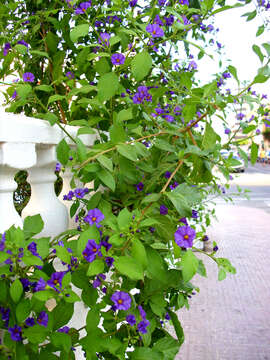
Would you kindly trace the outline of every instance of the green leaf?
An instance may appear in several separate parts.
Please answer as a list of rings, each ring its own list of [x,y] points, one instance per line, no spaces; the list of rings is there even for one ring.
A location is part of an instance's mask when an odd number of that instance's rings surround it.
[[[16,317],[18,322],[20,323],[25,321],[25,320],[29,315],[31,311],[31,304],[29,299],[24,299],[20,301],[16,308]]]
[[[31,85],[27,84],[19,84],[16,86],[16,90],[18,94],[18,96],[22,99],[26,99],[28,95],[32,92],[32,88]]]
[[[134,259],[138,261],[137,262],[141,264],[144,269],[147,267],[148,261],[146,251],[144,246],[140,240],[134,238],[131,250],[131,254]]]
[[[44,223],[40,215],[38,213],[37,215],[31,216],[29,216],[25,218],[23,227],[24,231],[29,237],[37,234],[41,232],[44,226]]]
[[[43,302],[45,302],[50,299],[55,297],[56,292],[52,290],[41,290],[43,291],[39,291],[35,293],[34,294],[33,296],[37,299]]]
[[[33,327],[30,327],[23,330],[24,335],[26,336],[31,343],[37,344],[41,343],[46,339],[47,333],[48,331],[46,327],[38,325],[34,325]]]
[[[270,44],[268,43],[263,43],[262,45],[267,52],[267,53],[270,58]]]
[[[68,334],[59,332],[56,332],[51,335],[51,340],[52,344],[58,348],[62,348],[66,353],[69,353],[72,345],[71,338]]]
[[[120,111],[117,115],[117,121],[122,122],[120,121],[125,121],[133,119],[132,109],[130,108],[128,109],[124,109]]]
[[[221,281],[225,279],[227,275],[226,272],[223,268],[219,268],[218,276],[218,280]]]
[[[260,47],[256,45],[253,45],[252,48],[255,53],[256,53],[259,58],[262,63],[264,59],[264,56],[262,52],[261,51]]]
[[[178,341],[168,334],[166,336],[160,339],[154,344],[153,349],[154,350],[161,352],[164,354],[164,359],[169,360],[174,360],[179,350],[180,346],[180,345]]]
[[[155,220],[157,219],[152,218],[148,218],[144,220],[140,223],[139,227],[141,228],[144,227],[148,227],[154,225],[159,224],[159,221]]]
[[[133,280],[138,280],[143,279],[143,271],[142,267],[134,258],[127,256],[122,256],[115,260],[114,265],[117,270],[122,274],[126,275],[128,277]]]
[[[197,273],[204,277],[207,277],[206,269],[202,260],[198,260],[198,264]]]
[[[64,138],[59,143],[56,148],[57,158],[61,164],[66,165],[69,159],[69,154],[70,150],[69,146]]]
[[[191,250],[187,250],[183,255],[181,260],[181,264],[183,280],[187,282],[188,281],[196,274],[198,267],[199,263],[197,258]]]
[[[16,50],[17,51],[21,54],[26,54],[28,50],[29,49],[25,46],[21,44],[16,44],[14,47]]]
[[[161,196],[161,194],[150,194],[143,198],[142,203],[142,204],[144,203],[155,202],[159,200]]]
[[[100,164],[111,172],[113,172],[113,164],[111,160],[111,159],[103,155],[99,155],[97,158],[97,159]]]
[[[156,147],[162,150],[166,151],[175,152],[176,150],[176,148],[167,141],[165,140],[160,139],[156,139],[155,144],[154,142],[155,147]]]
[[[202,147],[205,149],[210,149],[214,147],[218,139],[217,135],[209,123],[207,123],[206,126],[205,131],[203,136]]]
[[[122,125],[120,124],[115,123],[115,124],[111,126],[109,130],[110,138],[110,139],[113,143],[114,144],[122,143],[126,141],[126,133]]]
[[[263,25],[262,25],[258,27],[258,29],[256,33],[256,37],[260,36],[264,31],[265,30],[265,26]]]
[[[55,245],[56,253],[57,257],[62,261],[68,264],[70,264],[70,261],[71,255],[65,247],[57,245]]]
[[[89,30],[89,24],[79,24],[81,25],[77,25],[75,28],[71,30],[70,34],[70,38],[72,42],[76,42],[81,36],[86,36],[88,34]]]
[[[113,97],[117,92],[119,87],[119,82],[118,78],[116,74],[112,72],[108,73],[105,73],[107,74],[101,76],[98,83],[98,97],[101,102],[106,101]]]
[[[137,156],[135,148],[131,145],[127,144],[119,144],[118,146],[117,144],[117,149],[118,153],[132,161],[137,161]]]
[[[251,149],[251,163],[254,165],[256,163],[258,156],[258,145],[256,143],[252,142]]]
[[[25,254],[22,259],[22,261],[26,264],[24,265],[32,266],[36,265],[39,266],[43,266],[43,262],[40,258],[36,256],[31,254],[29,255],[27,255]]]
[[[132,221],[132,213],[131,213],[126,209],[128,208],[123,208],[118,215],[117,220],[117,222],[119,226],[120,230],[124,229],[130,226],[130,222]]]
[[[112,175],[109,171],[105,169],[101,169],[97,174],[98,178],[101,180],[104,185],[108,187],[114,192],[115,190],[115,186],[116,186],[114,177]]]
[[[178,193],[174,190],[170,192],[166,192],[166,194],[169,199],[173,204],[175,208],[181,216],[189,216],[191,212],[190,206],[186,199],[184,195],[180,193]]]
[[[84,161],[86,159],[87,155],[87,150],[85,145],[81,140],[81,139],[77,137],[75,140],[77,145],[77,149],[79,161]]]
[[[35,50],[31,50],[29,51],[31,54],[38,55],[41,57],[45,57],[49,59],[49,57],[48,53],[44,51]],[[45,85],[40,85],[43,86],[47,86]]]
[[[48,105],[53,102],[58,101],[65,99],[65,96],[64,95],[60,95],[56,94],[58,95],[53,95],[49,97],[48,101]]]
[[[10,289],[10,295],[12,299],[15,303],[18,303],[20,299],[23,292],[23,288],[22,284],[19,279],[17,279],[11,284]]]
[[[35,90],[47,92],[51,92],[54,91],[53,87],[49,85],[40,85],[38,86],[37,87],[36,85]]]
[[[173,311],[169,310],[168,312],[171,318],[171,320],[173,324],[175,330],[179,343],[180,347],[183,343],[185,338],[184,337],[184,332],[180,322],[177,316]]]
[[[72,303],[67,303],[62,300],[53,310],[52,313],[54,321],[53,322],[53,330],[56,330],[62,327],[67,324],[73,315],[74,309],[74,304]]]
[[[87,273],[87,276],[91,276],[99,274],[103,272],[104,268],[104,263],[101,259],[97,259],[90,263]]]
[[[147,259],[147,264],[148,262],[147,270],[153,278],[164,284],[168,284],[168,275],[166,270],[165,267],[164,261],[158,251],[157,251],[150,247],[146,247]]]
[[[236,150],[238,150],[239,154],[244,161],[245,162],[245,166],[248,167],[248,156],[240,147]]]
[[[152,59],[148,52],[144,51],[135,56],[132,61],[131,64],[131,71],[133,75],[138,82],[142,80],[149,72],[152,67]]]
[[[232,74],[236,81],[239,83],[238,75],[237,74],[237,70],[234,66],[230,65],[228,67],[228,71]]]
[[[131,355],[131,360],[147,360],[145,359],[152,360],[164,360],[164,358],[163,354],[152,349],[147,347],[137,347],[133,353]]]

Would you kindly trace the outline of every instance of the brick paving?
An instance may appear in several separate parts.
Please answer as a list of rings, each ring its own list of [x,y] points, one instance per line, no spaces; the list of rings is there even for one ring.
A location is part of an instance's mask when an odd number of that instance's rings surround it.
[[[192,282],[201,288],[200,294],[194,295],[190,302],[191,307],[189,311],[185,309],[179,311],[179,318],[185,331],[186,339],[177,356],[176,360],[270,360],[270,278],[269,274],[270,264],[270,215],[260,209],[231,205],[221,205],[216,208],[219,221],[209,232],[210,238],[218,243],[220,249],[218,253],[219,257],[228,257],[237,270],[237,275],[228,275],[226,279],[220,282],[217,279],[217,268],[214,262],[201,254],[207,268],[208,278],[196,277]]]

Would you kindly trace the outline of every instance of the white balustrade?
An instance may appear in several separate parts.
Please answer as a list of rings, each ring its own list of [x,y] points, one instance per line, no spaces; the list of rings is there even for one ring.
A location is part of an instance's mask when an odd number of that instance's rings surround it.
[[[70,221],[68,211],[69,204],[64,205],[62,198],[58,199],[54,191],[54,183],[56,179],[55,170],[55,165],[57,161],[56,154],[56,145],[64,138],[70,146],[75,146],[69,137],[57,125],[51,126],[47,121],[4,112],[4,110],[0,108],[0,234],[12,225],[21,226],[23,218],[30,215],[41,214],[44,224],[44,228],[40,236],[55,236],[63,231],[67,230],[69,226],[74,225],[73,221]],[[17,186],[13,176],[20,170],[27,170],[28,174],[28,181],[31,186],[31,196],[29,201],[22,213],[21,218],[13,206],[13,193]],[[96,135],[80,135],[80,138],[86,146],[91,146],[96,139]],[[69,183],[71,179],[71,173],[67,172],[64,176],[64,188],[67,194],[70,188]],[[78,128],[66,125],[65,129],[70,133],[72,137],[76,137]]]

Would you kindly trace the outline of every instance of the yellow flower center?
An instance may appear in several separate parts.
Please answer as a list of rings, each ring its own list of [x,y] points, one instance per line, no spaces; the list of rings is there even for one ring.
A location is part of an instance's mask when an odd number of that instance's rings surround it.
[[[189,238],[189,236],[188,235],[184,235],[184,239],[188,240]]]
[[[97,220],[96,217],[92,217],[92,221],[95,222]]]
[[[118,304],[122,304],[123,302],[122,298],[121,300],[120,298],[118,301]]]
[[[95,248],[93,248],[93,252],[96,252],[98,250]]]

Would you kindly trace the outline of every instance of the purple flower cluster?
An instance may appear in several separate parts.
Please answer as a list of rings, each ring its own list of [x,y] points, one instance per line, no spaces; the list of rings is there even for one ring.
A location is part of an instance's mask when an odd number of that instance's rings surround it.
[[[147,333],[147,328],[150,324],[150,323],[146,318],[146,313],[140,304],[138,307],[140,315],[142,319],[143,320],[139,322],[137,326],[137,329],[140,333],[145,334]]]
[[[137,91],[133,97],[133,103],[136,104],[142,104],[145,102],[143,101],[152,102],[152,95],[148,92],[148,88],[145,86],[139,86],[137,90]]]
[[[47,285],[51,287],[56,291],[59,293],[61,288],[62,288],[62,281],[65,274],[65,272],[61,271],[60,272],[56,272],[52,273],[50,279],[47,281]]]
[[[73,72],[69,71],[65,74],[66,77],[71,80],[72,78],[73,80],[75,76]]]
[[[137,183],[139,184],[135,184],[137,191],[142,191],[144,187],[144,184],[141,182]]]
[[[43,326],[46,327],[47,327],[48,323],[48,315],[45,311],[41,311],[38,317],[37,318],[37,322],[38,324]]]
[[[73,197],[76,197],[78,199],[82,199],[88,192],[89,194],[89,189],[87,188],[78,188],[73,191],[71,189],[67,194],[63,196],[63,200],[67,200],[69,201],[73,199]]]
[[[22,328],[20,326],[16,325],[13,327],[8,328],[8,330],[10,334],[11,339],[14,341],[22,341]]]
[[[95,280],[93,282],[93,287],[96,288],[100,286],[102,282],[102,281],[106,279],[106,276],[104,274],[101,274],[97,275]]]
[[[108,48],[110,44],[109,45],[109,40],[111,37],[112,36],[108,33],[104,32],[105,33],[101,33],[100,36],[99,40],[98,40],[100,44],[103,44],[107,46]]]
[[[163,205],[160,205],[160,214],[163,215],[167,215],[168,213],[168,209],[165,205],[161,204]]]
[[[180,247],[187,248],[189,248],[193,246],[193,240],[195,239],[196,235],[196,231],[192,228],[188,226],[182,226],[178,228],[174,235],[175,240],[176,244]]]

